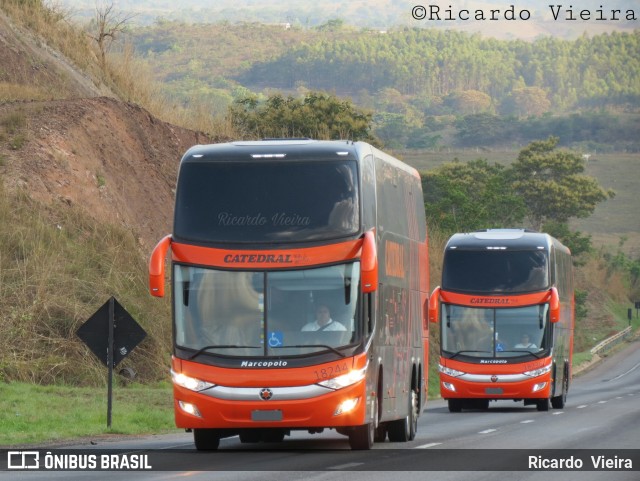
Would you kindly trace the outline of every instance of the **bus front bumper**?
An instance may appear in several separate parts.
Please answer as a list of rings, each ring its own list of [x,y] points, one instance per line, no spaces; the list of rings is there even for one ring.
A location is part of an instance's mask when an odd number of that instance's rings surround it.
[[[550,397],[552,380],[550,373],[535,377],[500,375],[466,376],[472,379],[464,379],[460,377],[453,377],[440,373],[440,390],[442,398],[447,399],[455,398],[466,399],[474,398],[481,399],[542,399]]]
[[[174,405],[176,426],[182,428],[276,428],[297,429],[354,426],[366,423],[367,406],[370,400],[366,396],[364,380],[353,385],[334,391],[328,391],[316,396],[302,389],[302,398],[295,399],[296,388],[292,388],[288,391],[276,388],[242,388],[241,392],[230,388],[219,397],[219,392],[214,395],[195,392],[174,385]],[[251,392],[255,400],[246,399],[246,394]]]

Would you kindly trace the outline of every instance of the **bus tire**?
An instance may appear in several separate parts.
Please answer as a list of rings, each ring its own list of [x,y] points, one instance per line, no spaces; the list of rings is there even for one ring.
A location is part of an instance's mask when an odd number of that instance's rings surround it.
[[[202,451],[212,451],[217,450],[219,446],[220,436],[216,429],[210,429],[196,428],[193,430],[194,438],[194,443],[197,450]]]
[[[364,425],[353,427],[349,433],[349,443],[352,450],[368,450],[373,447],[375,434],[375,427],[373,422]]]
[[[376,398],[375,400],[376,404],[374,408],[377,418],[376,417],[377,425],[374,435],[374,442],[378,443],[385,442],[387,435],[387,427],[386,423],[378,422],[381,418],[381,411],[383,407],[383,397],[381,381],[382,381],[382,370],[380,370],[378,387],[377,392]]]
[[[463,400],[459,399],[449,399],[448,402],[448,408],[450,412],[454,413],[458,413],[462,411]]]
[[[563,409],[566,403],[567,394],[568,390],[568,376],[565,369],[564,379],[563,381],[561,394],[559,396],[555,396],[551,398],[551,404],[554,409]]]
[[[413,413],[414,409],[413,405],[414,403],[413,396],[414,392],[411,388],[407,399],[409,399],[407,408],[408,410],[407,415],[403,418],[389,422],[388,427],[388,437],[391,442],[406,442],[411,440],[411,425],[413,421]]]
[[[544,398],[546,399],[542,399],[536,400],[536,406],[538,411],[549,411],[549,409],[550,403],[548,398]]]
[[[414,440],[416,436],[418,428],[418,423],[420,404],[418,394],[413,388],[410,396],[410,406],[409,404],[410,413],[409,428],[410,426],[409,441]]]

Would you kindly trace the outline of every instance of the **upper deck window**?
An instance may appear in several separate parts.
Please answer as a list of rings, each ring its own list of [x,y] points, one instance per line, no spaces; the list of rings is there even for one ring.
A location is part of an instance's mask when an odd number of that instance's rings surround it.
[[[442,277],[442,283],[443,289],[460,292],[494,294],[534,292],[549,288],[548,261],[548,256],[545,251],[513,250],[466,250],[448,249],[445,254],[445,258]]]
[[[358,232],[360,225],[357,167],[356,161],[311,161],[307,162],[262,160],[255,162],[192,162],[183,164],[180,170],[176,198],[174,233],[175,238],[204,243],[255,242],[260,243],[325,240],[349,236]]]

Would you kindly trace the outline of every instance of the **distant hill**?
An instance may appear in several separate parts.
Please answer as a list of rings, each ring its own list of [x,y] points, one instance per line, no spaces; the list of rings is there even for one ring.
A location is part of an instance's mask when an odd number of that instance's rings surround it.
[[[316,27],[338,19],[349,25],[361,28],[387,29],[396,26],[402,26],[447,29],[451,28],[494,38],[531,40],[544,36],[567,38],[576,38],[584,34],[593,35],[615,31],[630,31],[638,27],[638,20],[626,21],[626,15],[619,15],[620,20],[612,20],[611,9],[618,9],[624,12],[634,6],[623,0],[584,0],[572,6],[570,1],[563,4],[555,20],[548,2],[542,3],[536,0],[522,0],[515,2],[504,0],[472,0],[421,2],[410,0],[329,0],[319,2],[311,0],[266,0],[258,2],[245,0],[119,0],[116,7],[122,11],[137,13],[136,21],[141,24],[152,24],[159,19],[172,20],[189,23],[244,22],[255,22],[288,25],[305,28]],[[94,16],[95,4],[94,0],[62,0],[63,4],[73,8],[79,17],[89,19]],[[412,8],[423,6],[431,10],[431,5],[439,7],[438,14],[442,20],[417,19],[412,16]],[[516,13],[525,10],[531,15],[526,20],[506,21],[503,13],[513,5]],[[474,21],[478,10],[490,19],[491,10],[499,10],[499,21]],[[590,13],[588,20],[583,20],[579,15],[583,9]],[[636,17],[640,17],[640,9],[636,4],[635,11]],[[461,14],[459,10],[469,10],[469,14]],[[566,20],[573,17],[578,20]],[[471,20],[464,20],[467,15]]]

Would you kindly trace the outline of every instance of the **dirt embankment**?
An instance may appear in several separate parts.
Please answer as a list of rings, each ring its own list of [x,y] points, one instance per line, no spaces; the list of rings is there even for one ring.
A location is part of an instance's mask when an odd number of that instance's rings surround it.
[[[103,85],[29,30],[18,26],[0,9],[0,180],[10,190],[21,188],[31,197],[50,206],[78,205],[99,222],[122,225],[134,232],[145,250],[149,251],[161,237],[170,231],[173,211],[173,193],[179,161],[183,153],[194,144],[211,142],[204,134],[177,127],[159,120],[139,106],[121,101]]]
[[[163,235],[170,232],[173,208],[173,193],[179,160],[186,149],[193,145],[210,141],[205,135],[162,122],[140,107],[105,97],[40,102],[15,102],[0,104],[0,134],[3,119],[13,119],[18,126],[13,133],[4,132],[5,142],[0,142],[0,154],[4,159],[0,168],[1,177],[9,189],[22,188],[33,198],[48,204],[79,205],[100,222],[121,224],[136,233],[142,246],[148,251]],[[24,139],[19,148],[11,148],[11,139],[19,134]]]

